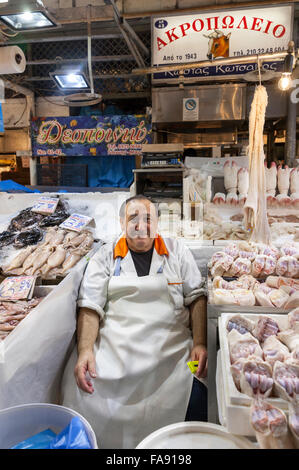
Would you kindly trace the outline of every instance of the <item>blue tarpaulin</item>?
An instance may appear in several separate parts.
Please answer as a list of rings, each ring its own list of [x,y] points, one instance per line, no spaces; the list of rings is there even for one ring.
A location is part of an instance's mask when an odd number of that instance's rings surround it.
[[[12,180],[6,180],[0,182],[0,192],[15,192],[17,191],[31,193],[40,193],[40,191],[38,190],[34,190],[27,188],[27,187],[15,182]]]

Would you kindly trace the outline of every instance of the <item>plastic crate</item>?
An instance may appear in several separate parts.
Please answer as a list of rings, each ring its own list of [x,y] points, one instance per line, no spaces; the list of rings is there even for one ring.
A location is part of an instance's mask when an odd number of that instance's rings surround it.
[[[65,186],[88,187],[88,164],[37,164],[37,185],[46,186]]]

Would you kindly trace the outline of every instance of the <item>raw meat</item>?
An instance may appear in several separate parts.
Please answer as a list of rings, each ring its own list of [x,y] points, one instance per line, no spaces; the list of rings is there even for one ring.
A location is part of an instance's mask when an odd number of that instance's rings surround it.
[[[228,194],[232,193],[236,193],[238,184],[238,174],[239,168],[235,161],[234,160],[230,161],[229,160],[225,162],[224,167],[224,185],[226,190]]]
[[[294,293],[289,296],[289,298],[285,304],[284,307],[286,309],[294,308],[299,307],[299,291],[295,291]],[[299,322],[298,320],[298,324],[299,326]]]
[[[289,403],[289,427],[291,431],[295,445],[295,449],[299,449],[299,405],[298,401],[294,401]]]
[[[279,327],[277,323],[272,319],[270,317],[264,316],[260,316],[253,331],[253,335],[261,342],[264,342],[269,336],[273,335],[277,335],[279,331]]]
[[[243,316],[237,315],[233,315],[228,321],[226,327],[229,333],[232,329],[236,329],[241,334],[251,333],[254,327],[254,323]]]
[[[237,194],[235,193],[230,193],[227,195],[226,202],[226,203],[232,206],[237,206],[239,203],[239,198]]]
[[[255,277],[259,277],[267,275],[269,275],[275,272],[276,264],[276,260],[270,256],[264,255],[257,255],[255,259],[252,264],[252,270],[251,274]]]
[[[282,308],[287,308],[286,305],[287,302],[289,302],[289,295],[282,289],[277,289],[279,290],[274,289],[269,295],[269,298],[274,307],[281,309]]]
[[[288,193],[289,188],[290,184],[290,170],[288,166],[286,164],[284,170],[280,164],[277,171],[277,176],[278,188],[280,195],[287,195]]]
[[[279,409],[266,402],[266,400],[258,398],[253,400],[250,411],[250,421],[253,428],[255,430],[257,441],[261,449],[294,449],[294,443],[288,427],[286,415]]]
[[[273,370],[273,377],[275,385],[275,390],[278,395],[282,398],[288,401],[298,401],[299,397],[299,365],[284,363],[276,361]]]
[[[276,201],[278,206],[284,208],[290,207],[292,204],[292,200],[288,195],[284,194],[278,194],[276,197]]]
[[[224,205],[226,201],[226,195],[223,193],[218,193],[220,192],[216,193],[214,197],[212,202],[215,204],[220,205]]]
[[[299,192],[295,193],[292,193],[290,196],[290,200],[291,200],[290,202],[293,208],[298,209],[299,209]]]
[[[299,257],[299,248],[298,244],[285,244],[285,245],[281,247],[281,252],[282,256],[290,256],[295,257],[298,261]]]
[[[279,340],[285,344],[289,349],[291,352],[299,347],[299,333],[293,330],[294,329],[289,329],[287,330],[282,331],[277,335],[279,339]]]
[[[246,200],[248,192],[249,184],[249,173],[247,169],[245,168],[240,168],[237,175],[238,184],[239,202],[242,204],[244,204]]]
[[[17,255],[12,261],[7,268],[4,268],[4,272],[7,272],[13,269],[21,267],[28,256],[29,256],[33,249],[33,247],[27,247],[27,248]]]
[[[273,387],[272,370],[271,366],[260,358],[258,356],[253,358],[247,359],[243,366],[240,377],[240,385],[241,391],[251,397],[260,396],[266,397],[270,396]]]
[[[264,360],[270,364],[273,367],[276,361],[284,362],[284,361],[290,357],[290,354],[288,348],[283,344],[279,341],[277,337],[272,335],[267,338],[264,342],[262,347],[264,355]]]
[[[66,250],[60,245],[58,245],[54,253],[53,253],[49,256],[47,260],[47,264],[45,266],[44,274],[46,275],[51,269],[59,266],[63,263],[66,257]]]
[[[234,259],[236,259],[239,255],[239,249],[237,245],[235,244],[231,244],[233,245],[228,245],[228,246],[224,248],[224,253],[229,255],[230,256]]]
[[[31,272],[32,275],[42,266],[46,263],[47,260],[50,255],[54,250],[54,248],[50,246],[47,245],[41,252],[37,254],[33,261],[33,266]]]
[[[213,303],[217,305],[236,305],[251,306],[255,305],[255,297],[252,291],[243,289],[230,290],[224,289],[215,289],[213,292]]]
[[[233,329],[227,335],[229,347],[231,364],[234,364],[238,359],[242,358],[246,358],[253,355],[262,358],[263,356],[263,352],[256,338],[253,337],[250,333],[240,334],[237,330]]]
[[[217,261],[213,266],[211,270],[211,273],[212,277],[222,275],[229,270],[233,262],[233,258],[228,255],[224,254],[224,256]]]
[[[277,170],[276,163],[272,161],[271,165],[269,169],[267,168],[267,164],[268,163],[264,162],[265,170],[266,185],[266,189],[267,195],[274,197],[276,193],[277,179]]]
[[[234,261],[229,269],[229,275],[233,277],[236,276],[246,275],[250,275],[251,271],[251,261],[248,259],[239,257]]]
[[[35,227],[29,230],[21,232],[16,236],[14,241],[13,246],[17,248],[21,248],[28,245],[34,245],[40,241],[43,237],[43,232],[39,229]]]
[[[266,90],[264,86],[260,85],[256,87],[251,107],[249,118],[249,189],[244,211],[245,216],[244,219],[245,228],[251,231],[250,241],[268,244],[271,242],[271,237],[267,214],[266,187],[264,163],[263,136],[263,131],[265,119],[265,113],[268,99]]]
[[[284,276],[288,277],[297,278],[299,277],[299,263],[294,256],[283,256],[277,261],[276,268],[276,274],[279,276]]]
[[[299,325],[299,307],[297,308],[288,313],[288,320],[289,328],[291,329],[295,329],[299,328],[296,326]]]
[[[258,305],[266,307],[273,307],[273,305],[270,299],[268,294],[267,294],[261,289],[256,289],[254,292],[256,299]]]
[[[295,193],[299,193],[299,168],[297,167],[298,168],[293,168],[290,172],[290,191],[291,195]]]
[[[268,286],[278,288],[284,286],[288,286],[293,288],[297,290],[299,290],[299,280],[295,280],[290,278],[279,276],[268,276],[265,282]]]

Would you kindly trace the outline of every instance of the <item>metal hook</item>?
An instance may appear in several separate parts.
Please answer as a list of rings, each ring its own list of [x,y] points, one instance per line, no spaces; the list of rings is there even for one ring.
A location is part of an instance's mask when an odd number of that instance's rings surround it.
[[[257,62],[258,68],[259,80],[259,84],[261,87],[261,72],[259,59],[259,55],[257,55]]]

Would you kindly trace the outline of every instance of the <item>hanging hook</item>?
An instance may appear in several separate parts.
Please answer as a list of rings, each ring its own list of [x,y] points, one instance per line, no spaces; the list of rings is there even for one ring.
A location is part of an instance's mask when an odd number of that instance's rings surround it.
[[[257,62],[258,68],[259,82],[260,87],[261,85],[261,75],[260,62],[259,55],[257,55]]]

